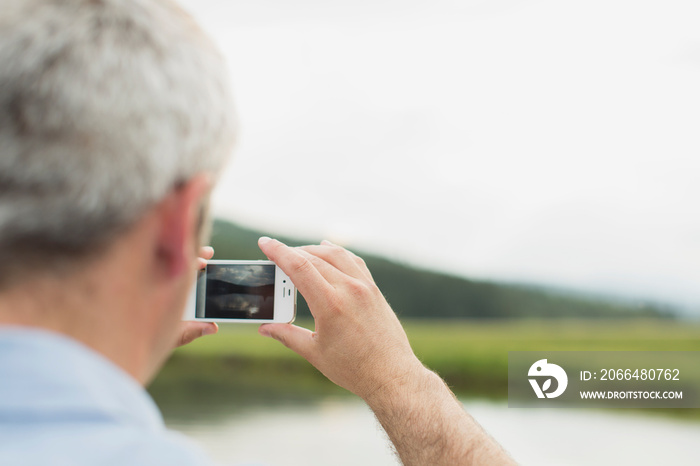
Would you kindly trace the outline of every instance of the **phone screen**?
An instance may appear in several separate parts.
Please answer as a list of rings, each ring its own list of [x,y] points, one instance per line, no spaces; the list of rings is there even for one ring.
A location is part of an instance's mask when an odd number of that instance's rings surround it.
[[[274,309],[275,273],[276,268],[274,264],[208,264],[206,269],[200,271],[197,279],[195,316],[199,318],[218,319],[274,319]]]

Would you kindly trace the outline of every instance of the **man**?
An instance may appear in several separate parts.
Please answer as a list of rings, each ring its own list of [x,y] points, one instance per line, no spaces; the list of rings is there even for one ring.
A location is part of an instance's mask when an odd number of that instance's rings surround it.
[[[231,148],[234,128],[227,77],[222,59],[192,19],[167,0],[0,0],[0,315],[0,464],[207,464],[206,455],[163,426],[162,418],[144,389],[175,346],[216,330],[215,324],[179,322],[195,271],[214,251],[199,248],[209,191]],[[287,273],[307,301],[315,319],[315,333],[286,323],[262,325],[259,333],[276,339],[303,356],[333,381],[362,397],[377,415],[405,464],[427,465],[511,463],[510,459],[465,411],[439,377],[419,363],[396,316],[385,301],[361,258],[329,242],[294,249],[268,238],[260,238],[260,249]]]

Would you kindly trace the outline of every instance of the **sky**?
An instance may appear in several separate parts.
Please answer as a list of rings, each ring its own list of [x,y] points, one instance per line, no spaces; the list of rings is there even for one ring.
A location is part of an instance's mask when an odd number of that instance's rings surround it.
[[[238,285],[255,287],[275,284],[275,270],[274,266],[252,265],[239,265],[235,267],[218,266],[213,268],[208,269],[207,277],[210,279],[216,279],[221,280]]]
[[[700,315],[700,185],[697,181],[700,168],[700,3],[695,0],[641,1],[622,0],[558,1],[358,0],[242,1],[187,0],[181,3],[204,25],[229,61],[241,131],[233,157],[212,197],[216,216],[283,235],[327,240],[415,265],[479,279],[530,283],[674,304]]]

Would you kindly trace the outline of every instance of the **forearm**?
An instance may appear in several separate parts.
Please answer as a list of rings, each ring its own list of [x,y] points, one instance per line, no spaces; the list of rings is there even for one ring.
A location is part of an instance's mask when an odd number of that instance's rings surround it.
[[[366,401],[387,433],[404,465],[441,465],[516,464],[465,410],[442,380],[436,374],[421,366],[405,377],[394,381],[366,397]]]

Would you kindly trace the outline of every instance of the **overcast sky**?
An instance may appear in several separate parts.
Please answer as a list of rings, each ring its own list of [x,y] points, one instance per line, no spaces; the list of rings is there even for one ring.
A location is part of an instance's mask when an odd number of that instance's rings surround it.
[[[284,234],[335,240],[351,247],[471,277],[547,284],[582,290],[664,300],[700,310],[700,132],[700,3],[696,0],[486,1],[284,0],[228,1],[183,1],[212,34],[229,59],[242,128],[234,158],[214,195],[214,213],[238,222]]]
[[[220,280],[237,285],[255,287],[275,284],[275,270],[274,266],[270,266],[250,264],[251,265],[239,265],[235,267],[228,267],[224,265],[210,265],[207,271],[207,279],[214,280]]]

